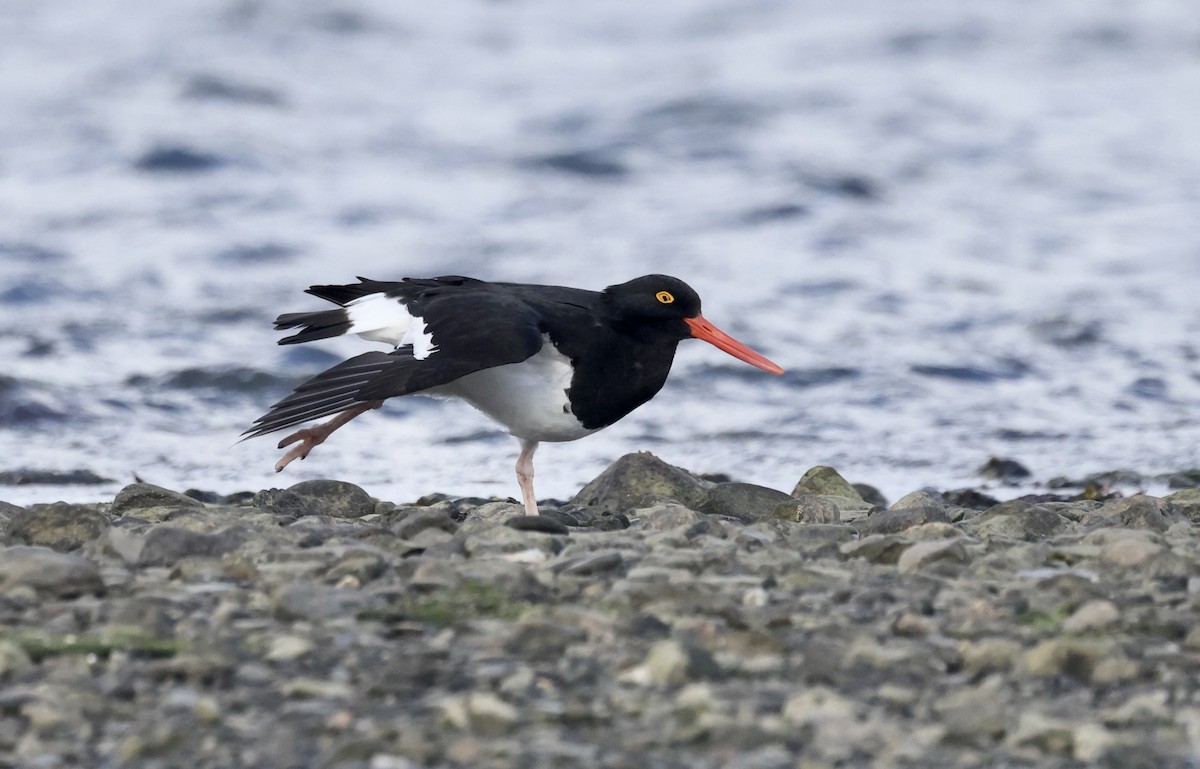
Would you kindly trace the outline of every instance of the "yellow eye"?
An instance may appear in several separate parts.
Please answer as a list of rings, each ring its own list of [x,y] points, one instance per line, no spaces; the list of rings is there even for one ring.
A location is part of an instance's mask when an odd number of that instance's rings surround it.
[[[656,294],[657,300],[661,303],[665,304],[669,304],[675,302],[675,297],[669,292],[665,291],[661,291]]]

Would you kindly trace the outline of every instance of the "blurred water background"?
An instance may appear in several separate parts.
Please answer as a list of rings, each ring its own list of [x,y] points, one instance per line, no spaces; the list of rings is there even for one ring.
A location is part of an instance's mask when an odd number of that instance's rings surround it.
[[[978,467],[993,454],[1018,459],[1033,472],[1029,485],[1123,467],[1145,475],[1133,485],[1165,484],[1159,474],[1200,466],[1200,19],[1194,0],[1105,1],[679,0],[567,3],[544,0],[399,4],[383,0],[55,0],[0,2],[0,471],[88,471],[112,481],[86,485],[0,485],[6,501],[103,500],[135,476],[156,484],[229,493],[327,476],[354,481],[376,496],[402,502],[430,492],[511,496],[516,443],[465,405],[408,398],[358,420],[280,477],[271,471],[278,453],[266,438],[235,444],[239,432],[304,376],[371,346],[359,339],[280,349],[269,321],[278,313],[321,306],[300,292],[309,284],[447,274],[600,288],[650,271],[679,275],[700,291],[708,318],[785,366],[788,375],[774,379],[697,342],[683,345],[664,393],[622,423],[577,444],[544,445],[538,457],[540,495],[568,497],[618,455],[642,448],[684,466],[788,490],[808,466],[827,463],[894,496],[917,488],[979,485]]]

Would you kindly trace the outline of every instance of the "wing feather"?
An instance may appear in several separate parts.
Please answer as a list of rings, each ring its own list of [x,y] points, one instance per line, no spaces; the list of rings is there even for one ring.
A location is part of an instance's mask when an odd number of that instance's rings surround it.
[[[428,390],[453,381],[476,371],[526,360],[540,350],[544,339],[535,310],[506,296],[496,296],[484,291],[469,291],[463,294],[439,293],[411,300],[414,314],[424,318],[437,348],[421,359],[414,357],[412,346],[405,345],[391,352],[373,351],[351,358],[302,382],[243,433],[243,439],[264,435],[337,413],[358,405]]]

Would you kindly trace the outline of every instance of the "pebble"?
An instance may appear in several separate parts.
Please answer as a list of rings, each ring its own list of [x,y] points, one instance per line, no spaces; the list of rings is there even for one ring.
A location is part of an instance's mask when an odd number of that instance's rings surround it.
[[[0,509],[0,765],[70,765],[69,756],[92,756],[99,765],[166,765],[181,754],[194,766],[277,765],[351,767],[491,766],[732,767],[1071,765],[1187,767],[1200,721],[1192,691],[1199,543],[1189,495],[1084,501],[993,501],[984,494],[913,492],[884,510],[827,467],[805,473],[793,496],[735,481],[711,482],[643,453],[618,460],[569,505],[544,504],[546,527],[514,529],[524,510],[514,503],[439,497],[415,504],[374,500],[354,484],[319,481],[202,503],[167,489],[134,483],[109,504]],[[620,734],[620,740],[592,744],[587,734]]]

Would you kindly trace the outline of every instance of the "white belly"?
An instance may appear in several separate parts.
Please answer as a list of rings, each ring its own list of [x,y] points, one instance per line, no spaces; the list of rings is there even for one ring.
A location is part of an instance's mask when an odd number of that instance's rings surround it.
[[[504,426],[516,437],[533,441],[572,441],[596,432],[584,427],[572,413],[567,394],[573,373],[568,359],[556,350],[548,338],[541,350],[524,362],[499,366],[472,373],[452,383],[425,392],[429,394],[461,398]]]

